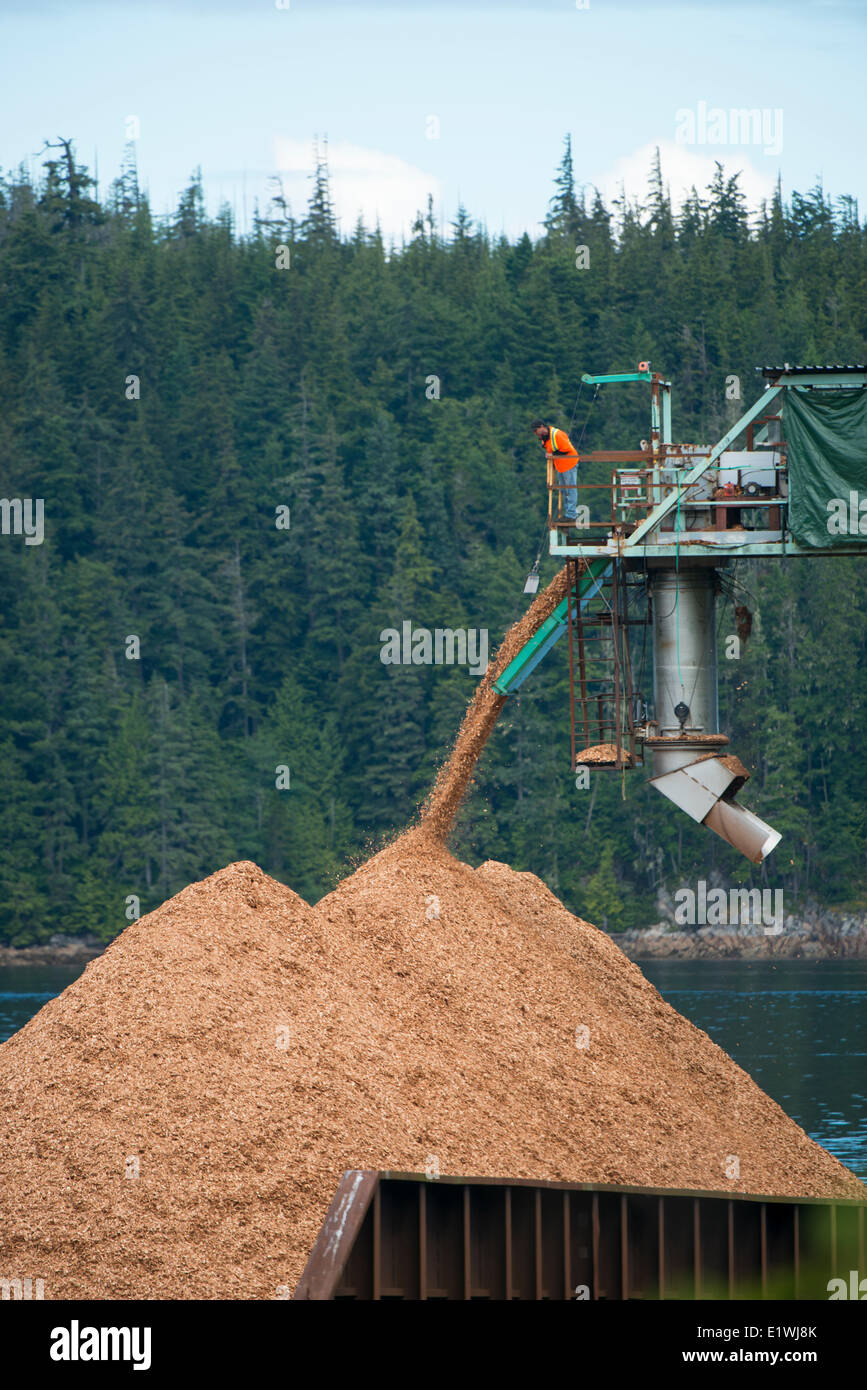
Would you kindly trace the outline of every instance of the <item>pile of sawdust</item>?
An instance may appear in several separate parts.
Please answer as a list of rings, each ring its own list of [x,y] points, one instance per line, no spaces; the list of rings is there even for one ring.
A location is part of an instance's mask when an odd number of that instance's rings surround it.
[[[570,914],[536,877],[490,862],[476,871],[452,858],[443,844],[478,757],[504,703],[492,683],[567,591],[564,570],[510,631],[479,688],[417,826],[356,871],[314,909],[249,862],[232,865],[129,927],[82,976],[0,1049],[0,1100],[7,1123],[0,1136],[0,1266],[9,1278],[43,1278],[47,1298],[272,1298],[295,1286],[344,1168],[424,1169],[435,1156],[441,1172],[822,1196],[863,1196],[859,1180],[805,1135],[710,1039],[677,1014],[603,933]],[[740,1160],[739,1179],[724,1177],[733,1154]]]
[[[350,1167],[422,1170],[433,1155],[444,1172],[806,1195],[864,1195],[855,1177],[805,1135],[709,1038],[676,1013],[602,932],[569,914],[537,878],[491,862],[474,871],[417,828],[369,861],[313,909],[251,864],[239,863],[188,889],[125,931],[81,977],[0,1048],[0,1097],[5,1121],[0,1140],[0,1268],[6,1277],[42,1277],[47,1298],[273,1298],[299,1276],[342,1172]],[[727,1155],[739,1156],[740,1179],[725,1178]]]

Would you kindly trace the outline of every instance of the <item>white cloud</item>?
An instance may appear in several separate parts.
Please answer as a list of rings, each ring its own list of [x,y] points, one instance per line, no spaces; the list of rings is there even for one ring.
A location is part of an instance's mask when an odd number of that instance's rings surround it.
[[[409,234],[417,212],[425,208],[429,192],[437,202],[441,195],[441,180],[391,154],[341,141],[328,144],[327,154],[332,202],[343,233],[351,233],[360,212],[367,227],[372,230],[378,221],[386,240]],[[296,217],[302,216],[310,197],[312,176],[315,166],[312,142],[275,137],[275,164],[282,178],[284,191]]]
[[[744,151],[706,147],[701,151],[670,141],[654,141],[617,160],[613,167],[592,181],[598,187],[607,206],[620,196],[623,186],[630,201],[646,201],[656,146],[660,149],[661,166],[664,185],[668,185],[674,207],[679,209],[694,184],[701,196],[712,181],[717,160],[724,165],[727,178],[740,170],[739,186],[746,196],[750,211],[754,210],[763,199],[770,199],[775,185],[775,176],[761,172],[749,161]]]

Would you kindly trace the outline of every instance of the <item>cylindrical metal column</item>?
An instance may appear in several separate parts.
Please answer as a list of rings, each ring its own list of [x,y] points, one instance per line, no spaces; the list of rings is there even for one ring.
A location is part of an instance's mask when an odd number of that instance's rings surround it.
[[[701,822],[756,863],[761,863],[779,842],[780,834],[732,798],[749,773],[735,759],[718,757],[727,741],[718,731],[718,685],[715,619],[716,572],[713,568],[687,568],[657,571],[652,578],[656,736],[648,741],[654,753],[654,786],[696,821]]]
[[[656,571],[652,578],[655,710],[659,736],[685,739],[718,734],[718,703],[715,613],[715,571],[711,568]]]

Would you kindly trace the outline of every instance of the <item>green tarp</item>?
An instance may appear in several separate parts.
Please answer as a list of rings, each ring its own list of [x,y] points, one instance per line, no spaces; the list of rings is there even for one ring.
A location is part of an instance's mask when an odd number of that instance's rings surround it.
[[[867,545],[867,389],[841,390],[790,388],[784,393],[783,430],[787,443],[789,486],[789,528],[798,542],[807,546]]]

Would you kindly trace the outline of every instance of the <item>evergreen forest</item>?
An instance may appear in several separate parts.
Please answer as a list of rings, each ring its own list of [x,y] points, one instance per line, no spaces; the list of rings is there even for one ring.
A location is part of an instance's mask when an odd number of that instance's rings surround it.
[[[171,217],[155,218],[140,187],[132,148],[116,180],[102,191],[68,140],[46,150],[37,180],[16,169],[0,177],[0,497],[44,500],[44,539],[0,535],[0,755],[2,762],[0,941],[24,945],[62,934],[116,935],[129,919],[233,860],[251,859],[312,902],[413,817],[449,747],[478,679],[464,664],[384,665],[381,634],[391,627],[486,629],[492,650],[529,602],[522,589],[545,530],[545,459],[528,425],[538,415],[568,429],[582,450],[636,449],[649,430],[649,389],[642,384],[578,391],[581,373],[627,372],[646,359],[674,381],[674,439],[712,444],[760,393],[762,364],[867,362],[867,231],[853,199],[816,188],[748,208],[737,177],[723,169],[675,211],[656,158],[643,201],[607,205],[574,167],[568,139],[537,238],[494,235],[463,206],[445,230],[428,203],[402,245],[387,245],[377,228],[337,226],[323,154],[303,210],[277,193],[242,236],[228,208],[211,217],[196,173]],[[561,643],[503,710],[452,838],[456,854],[474,864],[491,857],[540,875],[574,912],[613,931],[657,921],[660,893],[697,879],[786,889],[788,907],[866,905],[867,587],[859,558],[739,562],[719,609],[722,725],[753,777],[742,799],[785,837],[761,870],[670,807],[644,777],[597,772],[583,791],[570,771],[567,643]],[[737,601],[755,614],[740,661],[722,655]],[[604,483],[611,466],[587,463],[582,481]],[[557,566],[543,555],[543,584]]]

